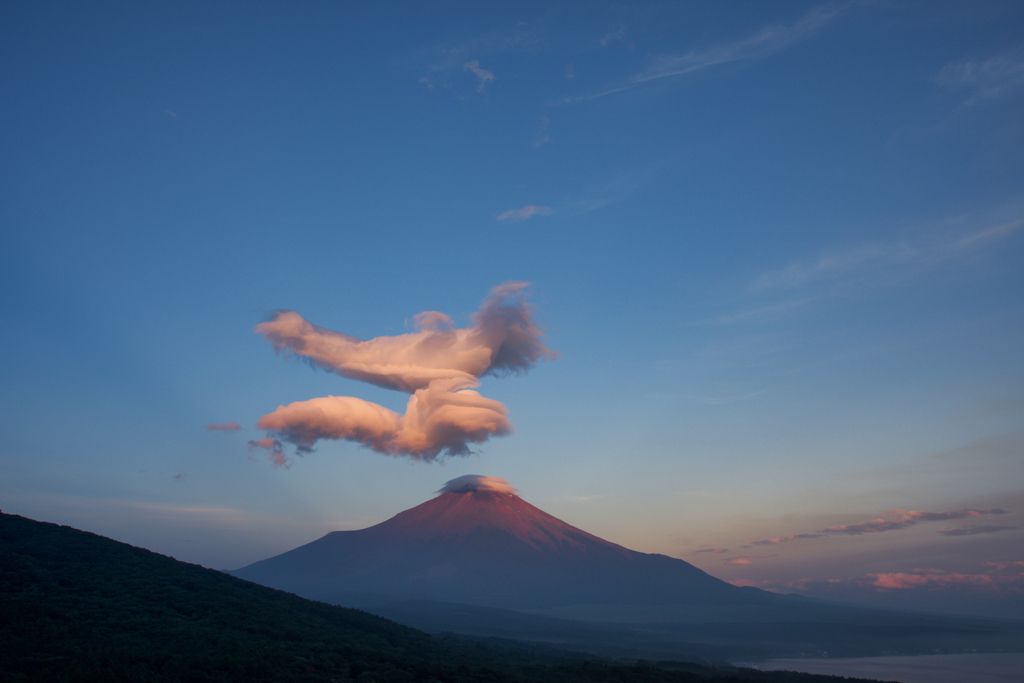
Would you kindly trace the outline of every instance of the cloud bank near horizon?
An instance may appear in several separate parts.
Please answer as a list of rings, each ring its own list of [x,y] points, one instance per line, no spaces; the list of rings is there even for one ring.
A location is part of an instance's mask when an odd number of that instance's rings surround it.
[[[1008,514],[1011,512],[998,507],[986,510],[966,509],[939,512],[921,511],[909,511],[900,509],[888,511],[882,514],[890,515],[890,519],[880,518],[854,524],[829,527],[814,533],[803,533],[758,540],[746,540],[741,547],[772,546],[799,540],[807,540],[839,536],[857,536],[869,533],[878,533],[905,529],[924,522],[970,519],[977,517]],[[1010,526],[981,525],[972,527],[956,528],[941,527],[937,533],[948,536],[980,535],[1018,528]]]
[[[786,581],[738,579],[730,581],[733,585],[756,587],[779,593],[794,593],[816,596],[864,591],[882,593],[895,591],[932,590],[961,591],[986,591],[1005,594],[1020,594],[1024,588],[1024,561],[1008,561],[1004,562],[985,562],[983,570],[974,572],[950,571],[932,568],[918,568],[908,571],[875,572],[860,576],[825,579],[801,579],[794,581]]]
[[[943,512],[892,510],[897,517],[887,520],[881,518],[856,524],[830,527],[824,529],[821,533],[830,534],[859,535],[866,533],[875,533],[903,529],[922,522],[961,519],[986,515],[994,515],[1009,514],[1006,510],[996,508],[989,510],[982,510],[966,509]]]
[[[343,439],[359,443],[381,453],[431,461],[440,455],[469,455],[470,445],[513,432],[505,405],[476,393],[480,377],[525,373],[542,360],[558,358],[541,340],[544,334],[536,325],[524,291],[528,283],[512,282],[493,288],[477,312],[472,315],[470,327],[456,329],[450,317],[432,310],[415,315],[416,333],[362,340],[311,324],[294,311],[278,311],[270,321],[258,325],[255,330],[273,344],[275,352],[302,357],[315,366],[348,378],[412,394],[403,415],[359,398],[330,396],[292,403],[260,418],[256,426],[269,432],[266,438],[250,442],[250,447],[268,449],[275,466],[284,465],[283,444],[292,444],[298,453],[309,452],[320,439]]]

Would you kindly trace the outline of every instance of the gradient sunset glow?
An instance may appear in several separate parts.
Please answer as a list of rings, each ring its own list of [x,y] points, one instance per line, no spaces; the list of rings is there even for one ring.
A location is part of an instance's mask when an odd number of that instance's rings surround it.
[[[682,559],[727,582],[877,607],[1009,617],[1024,610],[1024,305],[1024,4],[1016,0],[855,2],[405,3],[63,2],[5,2],[1,10],[0,274],[6,307],[0,319],[0,509],[35,519],[66,524],[210,568],[242,567],[334,532],[369,528],[427,499],[447,482],[481,472],[513,482],[528,502],[565,523],[632,550]]]

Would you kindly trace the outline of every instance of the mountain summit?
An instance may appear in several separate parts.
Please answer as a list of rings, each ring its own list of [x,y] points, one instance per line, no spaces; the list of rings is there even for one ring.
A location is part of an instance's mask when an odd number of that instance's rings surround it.
[[[747,603],[761,592],[734,587],[679,559],[633,551],[572,526],[524,501],[504,479],[469,474],[447,483],[435,498],[364,530],[332,532],[312,543],[230,573],[241,578],[323,601],[336,601],[339,595],[365,593],[516,609],[589,604],[623,604],[646,605]]]

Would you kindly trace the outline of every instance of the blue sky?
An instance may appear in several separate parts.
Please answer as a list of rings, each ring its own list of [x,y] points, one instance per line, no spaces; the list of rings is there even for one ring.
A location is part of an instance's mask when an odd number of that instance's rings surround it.
[[[4,511],[69,524],[209,566],[232,569],[312,540],[329,530],[366,527],[425,500],[448,479],[471,473],[506,477],[533,505],[627,547],[683,558],[728,581],[897,605],[998,614],[1024,582],[1024,402],[1024,11],[1017,2],[506,4],[415,3],[357,7],[341,3],[32,3],[7,3],[0,12],[1,279],[5,302],[0,363],[0,499]],[[408,396],[282,359],[253,328],[279,308],[360,339],[411,332],[417,312],[441,310],[463,327],[494,285],[528,281],[534,313],[559,357],[516,377],[484,377],[479,392],[506,405],[516,433],[477,445],[475,455],[425,463],[334,440],[278,469],[246,444],[265,435],[255,422],[281,405],[329,395],[355,396],[401,413]],[[900,510],[948,515],[861,534],[822,530],[908,517]],[[245,429],[226,433],[203,427],[235,421]]]

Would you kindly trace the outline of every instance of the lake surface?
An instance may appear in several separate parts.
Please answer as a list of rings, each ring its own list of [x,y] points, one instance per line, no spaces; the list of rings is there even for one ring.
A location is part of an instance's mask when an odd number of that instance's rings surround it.
[[[866,678],[904,683],[1024,683],[1024,653],[972,653],[964,654],[822,659],[778,659],[765,661],[756,666],[762,670],[787,670],[800,672]]]

